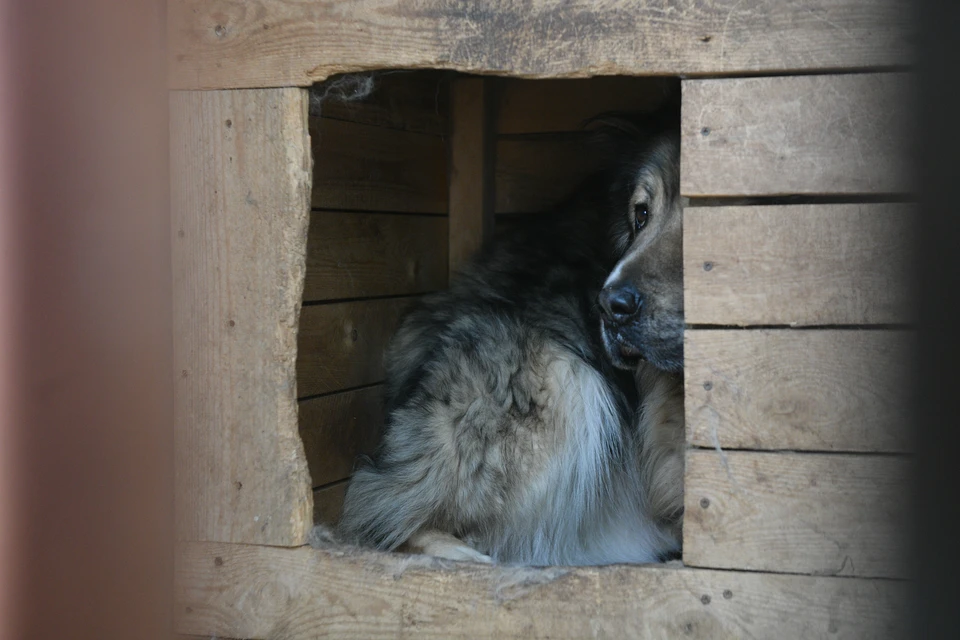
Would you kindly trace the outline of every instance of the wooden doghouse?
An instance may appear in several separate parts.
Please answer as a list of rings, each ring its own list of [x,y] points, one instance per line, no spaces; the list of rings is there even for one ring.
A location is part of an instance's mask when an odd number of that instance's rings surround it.
[[[454,2],[173,0],[170,4],[173,94],[176,425],[181,552],[178,571],[178,628],[186,635],[240,638],[389,637],[888,637],[902,631],[908,573],[902,561],[910,446],[904,409],[914,316],[909,281],[912,216],[909,176],[904,167],[910,52],[909,8],[894,0],[669,3],[497,2],[488,7]],[[592,166],[578,126],[588,116],[614,109],[654,109],[671,83],[682,85],[682,194],[691,200],[684,214],[687,456],[683,565],[511,569],[307,546],[313,522],[335,520],[354,457],[376,443],[381,414],[382,350],[404,308],[419,295],[446,287],[450,271],[485,241],[526,215],[544,213]],[[311,117],[309,86],[339,72],[418,69],[380,75],[372,96],[357,102],[323,101]]]

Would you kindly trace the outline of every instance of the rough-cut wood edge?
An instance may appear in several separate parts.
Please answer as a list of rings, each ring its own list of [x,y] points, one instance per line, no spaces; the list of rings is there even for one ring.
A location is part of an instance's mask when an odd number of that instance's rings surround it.
[[[862,325],[912,323],[917,317],[913,276],[916,220],[915,204],[837,204],[833,205],[790,205],[739,207],[688,207],[684,213],[684,306],[686,323],[718,325]]]
[[[906,457],[807,453],[780,453],[692,449],[687,452],[685,467],[685,503],[683,533],[683,563],[700,567],[821,575],[881,578],[909,578],[905,557],[910,519],[910,461]]]
[[[490,81],[482,78],[462,78],[456,80],[451,86],[449,196],[449,274],[453,274],[491,238],[493,233],[493,167],[495,163],[494,126],[492,105],[495,88]]]
[[[448,219],[440,216],[429,216],[328,211],[314,211],[311,215],[307,249],[306,275],[304,302],[380,296],[408,295],[441,290],[447,287],[447,257]]]
[[[903,0],[811,0],[800,4],[771,0],[731,5],[725,2],[685,4],[682,8],[660,2],[642,5],[626,0],[598,3],[587,0],[497,4],[495,9],[442,0],[409,4],[395,0],[360,0],[353,2],[293,2],[289,0],[175,0],[169,4],[170,80],[173,87],[196,89],[307,85],[338,73],[374,69],[444,68],[463,72],[534,77],[584,77],[593,75],[724,74],[889,67],[912,63],[913,12]]]
[[[379,441],[384,421],[383,385],[377,385],[300,401],[300,431],[314,488],[347,478],[351,473],[358,455],[363,454],[372,455]]]
[[[682,83],[681,165],[681,194],[690,197],[735,196],[770,196],[788,194],[875,194],[908,193],[914,190],[909,141],[911,85],[912,76],[906,73],[876,73],[809,76],[686,80]]]
[[[175,390],[175,435],[177,455],[179,533],[189,539],[296,546],[304,543],[312,522],[312,497],[306,461],[298,430],[296,382],[297,337],[304,278],[311,171],[310,145],[307,129],[307,92],[299,89],[175,93],[171,96],[175,323],[174,357],[177,384]]]
[[[297,357],[297,386],[301,398],[382,382],[384,374],[383,352],[399,324],[400,316],[418,299],[417,295],[393,298],[355,301],[306,306],[301,315]]]
[[[802,330],[784,330],[686,330],[684,351],[685,403],[687,442],[696,446],[750,449],[867,452],[906,452],[912,449],[909,404],[911,358],[915,347],[915,331]]]
[[[511,568],[451,562],[428,557],[341,550],[288,549],[218,544],[194,544],[182,550],[178,567],[178,630],[184,633],[295,640],[328,636],[342,638],[385,638],[408,637],[578,638],[589,637],[640,638],[685,637],[791,638],[808,637],[867,638],[896,637],[904,633],[907,586],[896,581],[764,574],[691,569],[669,565],[562,568]]]

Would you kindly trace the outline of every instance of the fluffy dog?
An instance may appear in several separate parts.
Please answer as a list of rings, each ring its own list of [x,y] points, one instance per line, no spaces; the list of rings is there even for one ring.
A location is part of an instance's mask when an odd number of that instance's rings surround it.
[[[622,119],[608,120],[600,128],[610,142],[610,167],[592,179],[558,211],[483,252],[454,279],[449,290],[429,296],[405,316],[386,353],[386,429],[377,454],[357,469],[347,490],[339,532],[346,540],[387,550],[400,548],[454,559],[538,565],[574,565],[666,560],[679,550],[682,510],[683,420],[682,396],[683,328],[678,126],[659,118],[644,126]]]

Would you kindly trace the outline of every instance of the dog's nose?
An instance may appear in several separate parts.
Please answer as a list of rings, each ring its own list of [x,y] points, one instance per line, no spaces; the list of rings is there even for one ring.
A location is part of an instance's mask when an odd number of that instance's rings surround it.
[[[604,288],[599,295],[599,302],[606,317],[616,322],[624,322],[638,313],[642,305],[642,300],[639,291],[630,283],[622,285]]]

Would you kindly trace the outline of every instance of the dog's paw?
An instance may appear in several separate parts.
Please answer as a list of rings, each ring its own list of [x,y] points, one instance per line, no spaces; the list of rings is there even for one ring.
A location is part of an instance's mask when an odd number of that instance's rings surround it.
[[[407,543],[408,549],[413,552],[456,561],[463,561],[490,564],[494,562],[492,558],[467,545],[461,540],[452,535],[437,531],[426,531],[414,535]]]

